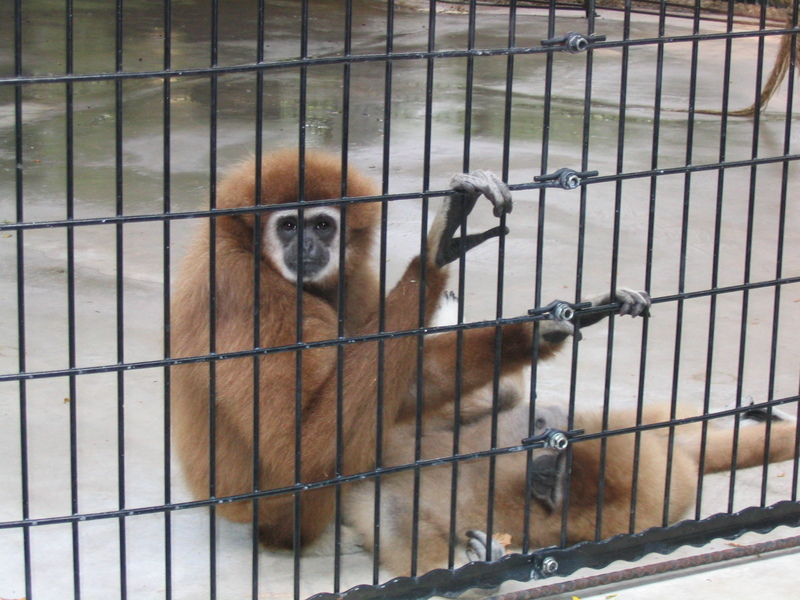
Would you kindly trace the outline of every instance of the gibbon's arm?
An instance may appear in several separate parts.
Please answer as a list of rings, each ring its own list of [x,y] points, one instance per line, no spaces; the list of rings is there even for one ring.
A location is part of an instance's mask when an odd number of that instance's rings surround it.
[[[424,369],[424,403],[426,408],[438,406],[455,395],[456,377],[456,331],[435,335],[426,342]],[[461,394],[465,395],[490,383],[494,378],[495,343],[496,327],[463,330],[463,364],[461,375]],[[534,324],[530,322],[506,324],[501,331],[502,339],[500,361],[500,375],[504,376],[513,373],[530,364],[533,352],[533,340]],[[575,333],[573,322],[545,320],[539,322],[538,355],[540,360],[548,359],[561,349],[567,339]],[[648,293],[619,288],[614,296],[609,293],[599,295],[591,300],[592,306],[616,303],[622,305],[618,314],[634,316],[647,315],[651,300]],[[579,322],[581,328],[597,323],[610,314],[606,312],[597,312],[581,318]]]

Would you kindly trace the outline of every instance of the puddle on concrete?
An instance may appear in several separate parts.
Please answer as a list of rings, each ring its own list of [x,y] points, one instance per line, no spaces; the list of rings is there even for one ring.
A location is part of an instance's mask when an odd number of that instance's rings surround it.
[[[121,155],[117,155],[116,85],[109,80],[73,84],[74,217],[93,218],[126,215],[157,215],[165,209],[165,181],[171,211],[188,211],[207,204],[210,185],[212,104],[217,122],[216,159],[220,170],[254,150],[257,79],[253,73],[233,72],[218,76],[216,97],[205,76],[175,76],[169,83],[169,178],[164,177],[164,81],[145,77],[121,83]],[[73,391],[64,377],[35,380],[25,384],[31,519],[70,514],[70,407],[77,420],[78,511],[113,511],[118,508],[118,398],[124,397],[126,507],[154,506],[165,502],[163,370],[145,369],[124,373],[80,376]],[[651,291],[655,297],[710,288],[719,179],[717,171],[620,182],[621,209],[615,214],[615,183],[586,186],[582,287],[589,295],[610,285],[615,215],[620,219],[618,278],[623,286],[644,287],[651,194],[655,208]],[[147,222],[121,226],[98,225],[74,228],[76,366],[91,366],[162,359],[165,226]],[[654,115],[656,46],[630,47],[621,172],[629,173],[719,162],[721,119],[698,114],[687,149],[691,43],[665,44],[660,116]],[[419,191],[423,178],[427,62],[423,60],[397,60],[392,64],[389,169],[384,173],[381,149],[385,141],[386,64],[378,60],[350,67],[349,159],[395,192]],[[544,207],[543,297],[574,299],[581,193],[550,191],[543,206],[531,191],[518,193],[505,255],[504,316],[520,315],[534,304],[538,212]],[[782,165],[728,169],[723,179],[719,285],[740,285],[747,267],[751,281],[776,277]],[[161,514],[125,518],[128,598],[163,598],[165,529],[172,531],[173,597],[204,598],[210,587],[207,511],[174,512],[169,527]],[[61,228],[29,230],[23,234],[26,370],[43,371],[68,368],[67,233]],[[47,83],[22,87],[22,208],[24,221],[55,221],[67,217],[66,92],[63,84]],[[675,371],[676,305],[654,307],[645,381],[647,396],[668,401],[675,378],[681,399],[699,404],[705,384],[709,301],[701,298],[684,304],[682,348]],[[742,390],[758,399],[796,395],[798,342],[787,334],[800,326],[800,294],[793,285],[783,289],[774,381],[769,378],[774,296],[770,288],[750,293]],[[443,190],[463,165],[467,59],[437,59],[432,92],[431,188]],[[526,183],[540,173],[547,59],[540,53],[514,58],[509,182]],[[581,168],[588,56],[560,54],[554,57],[547,169]],[[618,172],[621,48],[593,52],[586,167],[606,175]],[[507,59],[488,56],[474,59],[470,166],[502,171]],[[24,2],[23,75],[46,76],[66,73],[64,7],[58,0]],[[339,150],[343,137],[343,66],[327,64],[307,68],[306,136],[309,146]],[[80,582],[85,598],[120,596],[119,521],[99,520],[80,524]],[[35,597],[61,599],[73,586],[72,531],[69,524],[30,528]],[[115,28],[112,4],[82,1],[75,11],[74,74],[114,73]],[[153,72],[164,67],[162,2],[142,0],[125,6],[122,69],[126,72]],[[289,68],[266,71],[262,82],[264,148],[296,145],[300,123],[298,71]],[[19,383],[0,383],[0,431],[5,459],[0,466],[0,519],[21,519]],[[734,292],[719,299],[711,391],[715,407],[733,401],[737,389],[742,295]],[[205,3],[174,1],[171,66],[179,71],[210,66],[211,14]],[[783,89],[763,116],[755,146],[752,119],[729,119],[724,160],[784,155],[786,93]],[[1,232],[0,243],[0,373],[20,371],[16,280],[18,232]],[[217,597],[250,597],[251,537],[247,527],[218,523]],[[230,67],[256,60],[256,3],[221,3],[217,65]],[[0,222],[17,219],[14,90],[0,85]],[[495,315],[497,245],[486,244],[469,255],[465,296],[468,320]],[[613,378],[614,402],[631,402],[638,386],[640,324],[621,320],[616,324]],[[268,2],[264,61],[291,60],[301,55],[297,2]],[[312,2],[307,56],[322,59],[342,54],[344,23],[342,2]],[[395,277],[418,247],[420,205],[412,200],[392,205],[388,273]],[[590,407],[603,398],[606,330],[602,328],[585,335],[577,381],[577,402]],[[386,52],[386,12],[383,2],[359,2],[354,5],[352,54],[368,56]],[[697,108],[720,108],[725,41],[705,41],[698,45]],[[733,41],[730,107],[749,106],[755,95],[756,39]],[[0,530],[0,597],[17,598],[25,594],[21,532]],[[402,3],[395,13],[394,52],[424,52],[428,45],[428,15]],[[261,597],[291,597],[293,576],[290,556],[263,552],[259,556]],[[475,38],[476,47],[507,47],[508,16],[495,9],[480,9]],[[540,370],[539,397],[559,400],[568,397],[570,360],[566,355]],[[436,16],[436,50],[465,48],[467,15],[447,13]],[[303,559],[301,595],[332,589],[332,558]],[[530,11],[517,16],[517,46],[536,46],[548,35],[545,13]],[[10,2],[0,6],[0,76],[14,74]],[[344,556],[342,588],[373,581],[369,556]],[[784,230],[783,276],[800,273],[797,229]],[[193,224],[177,220],[168,227],[173,269]],[[603,11],[595,29],[614,41],[622,38],[621,14]],[[798,222],[796,166],[790,164],[785,223]],[[657,20],[637,15],[630,37],[645,39],[657,36]],[[563,12],[554,31],[587,30],[579,14]],[[705,514],[724,508],[728,490],[722,482],[717,495],[707,492]],[[758,503],[759,477],[737,494],[737,506]],[[174,465],[170,501],[189,500]],[[690,35],[691,21],[669,20],[666,35]],[[771,65],[778,39],[765,37],[765,64]],[[752,228],[746,222],[751,186],[754,192]],[[687,197],[685,262],[680,253]],[[721,24],[702,22],[702,32],[723,31]],[[490,221],[489,211],[475,217],[476,228]],[[787,497],[777,480],[769,497]],[[794,138],[787,153],[799,152]]]

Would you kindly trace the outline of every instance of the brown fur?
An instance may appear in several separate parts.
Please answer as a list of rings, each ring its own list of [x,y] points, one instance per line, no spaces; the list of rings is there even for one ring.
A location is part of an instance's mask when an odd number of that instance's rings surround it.
[[[207,499],[212,492],[209,474],[211,443],[215,449],[214,497],[223,497],[295,484],[295,402],[300,396],[302,437],[300,479],[303,483],[329,479],[336,475],[337,348],[329,347],[301,351],[302,390],[296,391],[297,352],[262,354],[257,358],[259,383],[258,464],[254,469],[254,357],[180,365],[172,369],[172,402],[176,449],[193,496]],[[254,216],[217,216],[215,233],[216,315],[214,346],[210,346],[210,225],[203,222],[181,266],[172,304],[172,357],[181,358],[289,345],[297,342],[297,286],[280,275],[268,256],[253,257]],[[343,345],[342,421],[342,473],[351,475],[374,467],[378,394],[378,342],[364,342]],[[379,320],[378,279],[369,262],[379,215],[379,204],[361,203],[347,207],[344,333],[349,336],[377,333]],[[414,413],[410,399],[416,376],[418,338],[412,335],[386,339],[382,404],[383,426],[390,430],[396,422]],[[425,339],[425,409],[432,411],[453,400],[455,380],[455,334],[442,334]],[[302,291],[302,342],[337,339],[338,331],[338,273]],[[388,332],[418,328],[421,258],[415,258],[385,300],[385,325]],[[263,205],[298,201],[298,151],[287,151],[265,156],[261,170]],[[269,547],[293,545],[294,496],[283,495],[258,501],[259,537]],[[493,378],[494,328],[466,332],[464,337],[465,395]],[[306,155],[305,200],[313,201],[341,197],[341,163],[338,157],[309,151]],[[314,540],[333,518],[335,497],[332,487],[302,493],[302,544]],[[255,205],[255,167],[252,160],[237,167],[219,184],[218,208],[249,207]],[[532,349],[532,328],[530,323],[503,327],[503,373],[513,372],[529,362]],[[436,221],[429,235],[426,271],[425,324],[429,323],[447,282],[447,271],[436,266],[433,258],[443,231]],[[351,168],[347,175],[348,197],[377,195],[377,190],[368,179]],[[237,502],[218,505],[219,514],[233,521],[251,522],[253,502]],[[258,267],[260,286],[260,328],[257,341],[254,337],[254,270]],[[212,369],[215,377],[215,438],[210,441],[209,404]],[[541,354],[545,357],[564,341],[566,334],[553,343],[542,339]],[[261,217],[262,227],[268,226],[270,212]]]
[[[635,523],[630,522],[635,443],[635,434],[608,436],[605,460],[601,539],[663,525],[668,451],[668,427],[642,432],[640,444]],[[421,472],[418,558],[417,573],[448,566],[452,464],[426,468]],[[411,571],[413,473],[406,472],[382,478],[380,559],[393,575],[408,575]],[[596,539],[602,441],[598,439],[573,443],[571,462],[567,544]],[[513,546],[523,543],[527,452],[499,456],[496,460],[493,531],[510,534]],[[677,426],[671,473],[668,524],[676,522],[694,505],[698,476],[701,424]],[[456,536],[459,541],[468,529],[487,529],[489,459],[477,459],[459,464]],[[531,499],[529,546],[535,549],[561,543],[563,505],[559,498],[554,505]],[[349,495],[347,518],[366,538],[365,548],[373,548],[374,484],[366,481]],[[711,423],[707,431],[705,473],[730,469],[733,431]],[[739,429],[737,468],[761,465],[764,457],[764,424],[748,425]],[[514,446],[528,436],[529,406],[520,405],[499,415],[499,447]],[[796,426],[793,422],[772,423],[769,460],[775,462],[794,458]],[[397,427],[386,451],[385,464],[389,466],[413,462],[414,428]],[[484,418],[481,422],[462,428],[459,451],[464,454],[489,449],[491,418]],[[427,428],[422,439],[423,459],[452,455],[452,432],[442,429]],[[602,431],[602,415],[591,413],[576,414],[575,427],[590,433]],[[540,407],[535,416],[543,415],[550,426],[566,430],[566,412],[557,407]],[[607,431],[636,425],[635,412],[611,412]],[[667,422],[670,418],[667,410],[648,410],[644,416],[643,423]],[[533,452],[534,458],[556,454],[556,450],[540,449]]]

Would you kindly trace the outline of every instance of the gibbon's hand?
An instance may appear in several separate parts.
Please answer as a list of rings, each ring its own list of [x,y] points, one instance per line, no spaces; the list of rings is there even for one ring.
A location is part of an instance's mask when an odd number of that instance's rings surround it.
[[[463,235],[463,253],[462,251],[462,238],[453,238],[453,234],[461,226],[463,221],[472,211],[478,198],[483,194],[493,203],[495,216],[499,217],[512,211],[512,197],[507,185],[493,173],[481,170],[456,175],[451,182],[454,191],[445,200],[440,213],[445,219],[443,230],[436,256],[436,265],[440,267],[460,258],[462,254],[489,239],[509,232],[507,227],[495,227],[479,234]]]
[[[599,311],[579,315],[570,321],[546,320],[540,323],[540,334],[543,340],[553,345],[561,344],[571,335],[577,340],[582,339],[581,329],[597,323],[608,316],[609,312]],[[649,294],[643,291],[636,291],[626,288],[618,288],[613,295],[608,292],[597,296],[590,300],[592,307],[615,303],[620,305],[618,315],[629,315],[633,317],[642,316],[649,316],[649,309],[651,302]]]
[[[643,291],[637,291],[625,288],[617,288],[615,297],[613,301],[622,305],[618,314],[622,316],[629,315],[633,317],[642,316],[649,316],[649,308],[651,304],[651,300],[649,294]]]
[[[486,561],[491,562],[499,559],[506,554],[505,547],[493,537],[489,537],[485,532],[478,530],[468,530],[466,534],[468,538],[466,554],[468,559],[473,562],[478,561]],[[487,541],[490,542],[491,547],[487,556]]]
[[[644,317],[650,317],[649,310],[651,303],[651,299],[648,293],[643,291],[637,291],[626,288],[618,288],[612,296],[610,293],[601,294],[591,299],[592,306],[598,306],[607,304],[616,303],[621,305],[618,313],[620,316],[629,315],[633,317],[643,316]],[[578,322],[581,328],[594,324],[606,317],[608,313],[599,312],[582,316]]]

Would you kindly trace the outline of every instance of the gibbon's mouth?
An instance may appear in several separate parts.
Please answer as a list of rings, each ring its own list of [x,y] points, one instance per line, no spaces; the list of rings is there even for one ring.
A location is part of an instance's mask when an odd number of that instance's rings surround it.
[[[304,257],[302,263],[303,279],[305,280],[311,277],[312,278],[319,274],[328,264],[327,260],[316,259],[313,257]],[[285,260],[286,267],[297,276],[299,269],[299,265],[296,258],[287,256]]]
[[[327,261],[324,263],[320,261],[312,259],[307,258],[302,261],[302,265],[304,278],[318,274],[324,268],[327,263]]]

